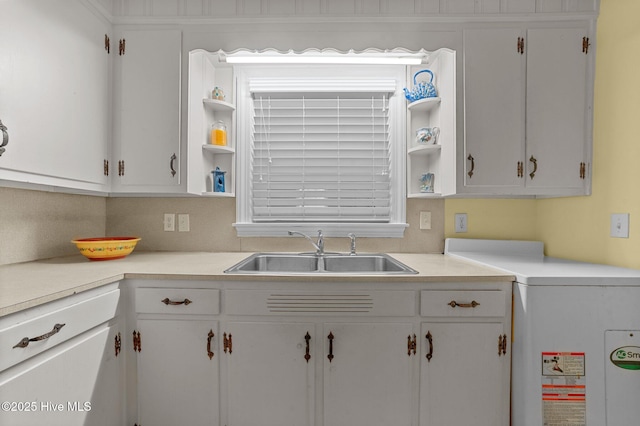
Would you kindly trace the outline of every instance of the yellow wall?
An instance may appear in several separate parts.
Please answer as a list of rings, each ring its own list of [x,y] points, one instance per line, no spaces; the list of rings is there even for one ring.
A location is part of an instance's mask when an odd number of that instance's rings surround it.
[[[536,239],[544,242],[547,255],[635,268],[640,270],[640,131],[640,32],[640,0],[601,0],[601,9],[598,21],[594,114],[594,135],[591,196],[536,200],[473,200],[459,199],[445,200],[445,237],[517,239]],[[626,239],[612,238],[608,234],[611,213],[630,213],[630,237]],[[455,234],[453,228],[453,215],[457,212],[467,212],[469,232],[465,234]]]

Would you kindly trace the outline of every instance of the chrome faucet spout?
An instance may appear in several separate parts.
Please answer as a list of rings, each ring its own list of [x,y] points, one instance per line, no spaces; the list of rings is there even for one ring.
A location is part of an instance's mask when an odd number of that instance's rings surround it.
[[[350,239],[350,254],[351,256],[355,256],[356,254],[356,236],[354,233],[350,233],[347,235]]]
[[[316,254],[321,256],[324,255],[324,239],[323,234],[320,229],[318,232],[318,239],[315,243],[312,238],[305,234],[301,232],[295,231],[288,231],[288,235],[298,235],[303,237],[307,239],[313,246],[316,250]]]

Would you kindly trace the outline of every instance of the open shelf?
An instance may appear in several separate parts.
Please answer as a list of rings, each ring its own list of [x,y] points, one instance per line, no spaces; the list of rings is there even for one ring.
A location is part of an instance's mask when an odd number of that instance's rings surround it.
[[[407,107],[410,110],[416,112],[416,111],[425,112],[430,110],[438,106],[441,101],[441,97],[434,97],[432,98],[427,98],[415,101],[408,104]]]
[[[231,111],[235,110],[235,106],[228,102],[220,100],[215,99],[205,98],[203,101],[204,107],[213,111]]]

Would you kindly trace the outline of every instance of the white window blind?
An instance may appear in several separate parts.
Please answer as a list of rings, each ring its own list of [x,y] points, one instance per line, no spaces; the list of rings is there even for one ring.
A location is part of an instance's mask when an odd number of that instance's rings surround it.
[[[281,91],[273,90],[272,84],[263,84],[259,81],[252,81],[253,115],[251,137],[251,205],[253,222],[389,222],[391,217],[391,195],[389,93],[395,91],[395,81],[366,85],[359,81],[357,90],[351,83],[322,85],[321,90],[304,90],[304,85],[284,86]]]

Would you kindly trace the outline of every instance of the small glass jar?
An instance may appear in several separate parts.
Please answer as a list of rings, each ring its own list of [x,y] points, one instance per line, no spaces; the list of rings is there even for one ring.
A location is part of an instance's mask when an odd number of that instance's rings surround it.
[[[211,126],[210,142],[212,145],[225,146],[227,145],[227,131],[226,126],[223,121],[218,121]]]

